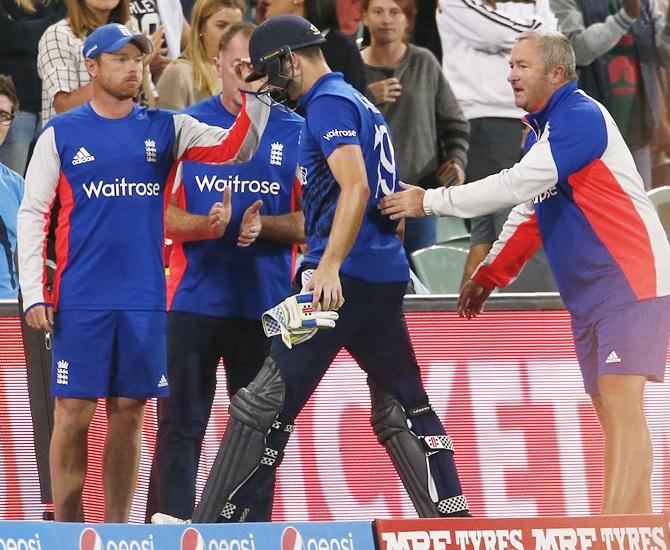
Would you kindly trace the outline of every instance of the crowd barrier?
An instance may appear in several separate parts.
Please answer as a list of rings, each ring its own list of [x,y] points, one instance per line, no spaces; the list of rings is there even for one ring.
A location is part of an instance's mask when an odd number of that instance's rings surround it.
[[[275,550],[357,550],[374,549],[374,540],[371,521],[295,523],[267,523],[219,525],[215,524],[189,525],[137,525],[103,524],[91,525],[48,522],[0,522],[0,550]]]
[[[670,543],[669,515],[641,515],[633,516],[554,517],[530,518],[378,519],[374,521],[343,521],[339,522],[169,525],[69,524],[49,522],[0,522],[0,550],[521,550],[667,550]]]
[[[455,442],[457,463],[465,494],[476,517],[590,516],[600,511],[602,484],[602,436],[588,397],[584,392],[571,338],[569,318],[557,296],[492,296],[486,314],[470,322],[454,315],[455,297],[414,297],[406,299],[406,317],[430,401]],[[370,403],[365,377],[349,355],[341,353],[300,415],[279,470],[273,521],[327,521],[395,517],[412,518],[417,516],[383,448],[378,444],[369,423]],[[26,367],[15,304],[0,305],[0,520],[42,520],[52,508],[41,491],[26,377]],[[646,406],[654,449],[653,511],[670,510],[670,384],[648,384]],[[100,406],[93,422],[89,441],[90,465],[84,497],[86,523],[102,521],[100,469],[104,415]],[[131,512],[131,522],[143,523],[150,464],[154,449],[155,406],[150,402],[143,430],[141,468]],[[199,492],[215,456],[228,414],[224,379],[220,378],[212,419],[205,438],[198,481]]]

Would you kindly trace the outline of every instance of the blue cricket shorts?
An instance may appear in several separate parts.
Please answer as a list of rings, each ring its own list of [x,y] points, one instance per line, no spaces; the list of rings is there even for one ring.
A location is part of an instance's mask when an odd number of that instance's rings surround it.
[[[57,312],[54,317],[51,390],[54,396],[78,398],[126,397],[139,399],[169,395],[167,375],[166,346],[166,313],[162,311],[110,311],[66,310]]]
[[[670,296],[657,298],[630,303],[614,309],[602,318],[588,322],[583,322],[573,319],[572,328],[578,361],[581,369],[586,392],[590,395],[598,395],[597,379],[600,375],[635,374],[646,376],[649,381],[662,382],[664,378],[670,331]]]

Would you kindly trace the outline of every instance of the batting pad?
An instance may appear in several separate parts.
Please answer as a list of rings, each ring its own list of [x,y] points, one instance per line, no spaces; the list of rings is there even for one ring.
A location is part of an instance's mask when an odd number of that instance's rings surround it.
[[[285,388],[281,375],[272,358],[268,358],[260,372],[247,388],[240,389],[233,398],[229,409],[230,417],[214,463],[199,502],[192,517],[193,523],[213,523],[223,521],[244,521],[249,510],[240,503],[233,503],[235,493],[254,473],[266,458],[266,437],[283,405]]]
[[[453,460],[453,446],[450,438],[447,434],[426,435],[421,416],[434,414],[431,407],[427,404],[408,414],[394,397],[368,378],[372,401],[372,412],[371,423],[378,440],[386,449],[399,476],[419,516],[428,518],[452,515],[469,516],[467,500],[461,493],[460,485]],[[437,470],[437,475],[433,475],[433,469]]]

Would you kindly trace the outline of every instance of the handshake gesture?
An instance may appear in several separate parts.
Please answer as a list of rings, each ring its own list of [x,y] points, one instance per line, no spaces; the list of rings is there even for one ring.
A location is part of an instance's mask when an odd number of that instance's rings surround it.
[[[289,297],[276,306],[265,312],[262,316],[262,324],[265,334],[270,337],[280,334],[285,345],[290,349],[295,345],[310,339],[321,329],[335,327],[336,321],[339,317],[336,311],[322,311],[315,308],[312,303],[313,299],[313,292],[304,292]]]

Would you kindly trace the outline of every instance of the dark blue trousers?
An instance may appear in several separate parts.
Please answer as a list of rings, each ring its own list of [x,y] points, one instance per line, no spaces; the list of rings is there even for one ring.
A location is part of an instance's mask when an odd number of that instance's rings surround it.
[[[288,350],[277,336],[272,342],[271,355],[282,374],[286,390],[284,405],[278,419],[284,424],[293,424],[294,420],[316,388],[334,358],[342,348],[346,349],[375,383],[394,396],[407,411],[427,405],[429,401],[424,389],[415,355],[402,311],[406,283],[376,284],[341,275],[345,303],[339,311],[340,316],[335,329],[322,330],[313,338]],[[430,457],[431,467],[440,499],[462,494],[460,484],[451,452],[439,452]],[[237,491],[234,501],[253,510],[271,492],[273,468],[261,466],[247,483]],[[445,431],[437,415],[431,411],[413,420],[413,429],[417,435],[443,435]],[[271,430],[267,437],[267,446],[282,453],[291,433],[281,430]]]
[[[157,511],[186,519],[191,517],[195,503],[195,485],[202,443],[210,415],[216,387],[216,373],[219,360],[223,358],[226,373],[227,391],[230,396],[252,381],[262,366],[269,352],[269,341],[264,334],[260,322],[244,319],[219,318],[183,312],[168,312],[167,349],[170,396],[158,400],[158,428],[155,453],[151,471],[147,505],[147,520]]]
[[[403,301],[406,283],[375,284],[341,275],[345,303],[339,311],[340,317],[334,329],[321,331],[312,339],[289,350],[278,337],[273,340],[271,354],[283,376],[286,387],[286,395],[284,407],[279,419],[284,422],[292,422],[313,392],[335,357],[342,348],[346,349],[357,362],[359,366],[385,389],[395,396],[405,408],[412,408],[428,402],[402,310]]]

